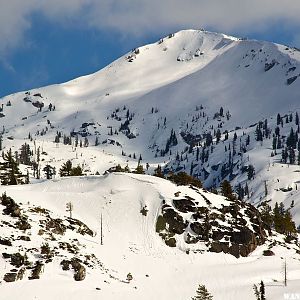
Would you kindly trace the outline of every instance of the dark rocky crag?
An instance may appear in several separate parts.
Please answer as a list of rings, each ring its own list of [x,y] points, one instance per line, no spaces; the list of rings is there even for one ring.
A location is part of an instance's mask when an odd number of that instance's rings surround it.
[[[186,196],[179,199],[174,199],[171,204],[162,203],[161,212],[157,219],[156,230],[168,246],[172,247],[176,247],[176,237],[181,236],[184,238],[184,242],[188,245],[194,245],[191,249],[195,249],[195,245],[199,244],[199,248],[203,249],[203,244],[207,247],[208,251],[219,253],[221,252],[228,253],[238,258],[241,256],[246,257],[260,245],[264,244],[268,235],[269,229],[262,221],[260,213],[253,205],[237,200],[231,201],[224,198],[223,205],[217,207],[207,199],[200,189],[198,192],[200,199],[196,199]],[[198,205],[204,202],[206,206]]]

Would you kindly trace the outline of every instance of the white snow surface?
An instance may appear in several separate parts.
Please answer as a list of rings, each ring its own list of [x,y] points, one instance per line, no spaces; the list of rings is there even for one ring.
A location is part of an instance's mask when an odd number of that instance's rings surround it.
[[[230,254],[203,253],[186,253],[183,249],[167,247],[155,231],[155,220],[162,200],[169,202],[178,190],[191,196],[198,196],[186,187],[179,187],[165,180],[146,175],[120,174],[102,176],[66,178],[21,186],[1,187],[0,192],[4,191],[24,207],[37,206],[48,209],[62,219],[66,216],[65,206],[68,201],[72,201],[74,208],[74,217],[84,222],[96,233],[94,237],[84,236],[78,241],[86,246],[83,251],[93,253],[103,264],[106,272],[98,268],[88,270],[86,279],[81,282],[73,281],[72,272],[62,271],[58,263],[46,264],[41,279],[30,281],[26,279],[12,283],[0,282],[1,295],[0,299],[97,299],[191,299],[199,283],[205,284],[209,291],[214,295],[214,299],[253,299],[252,285],[264,280],[266,287],[266,293],[269,299],[282,299],[285,293],[295,293],[299,291],[300,277],[300,264],[299,257],[293,249],[289,250],[280,246],[273,247],[276,256],[268,257],[262,255],[263,250],[268,248],[267,244],[259,247],[248,257],[237,259]],[[287,259],[289,279],[287,287],[283,287],[282,267],[283,259]],[[207,193],[208,199],[217,206],[222,197]],[[100,213],[103,213],[103,245],[100,244]],[[39,248],[39,237],[31,234],[31,242],[33,247]],[[1,273],[8,272],[7,264],[3,258],[0,258]],[[143,216],[139,211],[147,204],[148,216]],[[126,283],[126,277],[129,272],[134,277],[130,283]],[[1,236],[5,235],[5,229],[1,228]],[[65,238],[73,238],[67,232]],[[0,246],[3,253],[5,246]],[[50,248],[53,242],[49,241]]]

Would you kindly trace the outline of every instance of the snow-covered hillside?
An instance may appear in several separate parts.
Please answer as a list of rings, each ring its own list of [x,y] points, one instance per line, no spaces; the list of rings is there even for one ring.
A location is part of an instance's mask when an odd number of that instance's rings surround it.
[[[194,199],[202,206],[206,206],[209,200],[212,215],[216,208],[228,205],[228,200],[204,191],[176,185],[162,179],[144,175],[122,174],[99,176],[61,179],[20,186],[1,187],[0,192],[4,190],[20,208],[22,216],[27,216],[26,221],[31,227],[18,229],[18,217],[12,217],[2,212],[5,207],[0,205],[2,214],[0,231],[2,244],[5,239],[11,241],[12,245],[0,245],[1,253],[7,253],[0,260],[1,277],[8,273],[15,272],[23,268],[23,279],[14,283],[0,282],[1,299],[93,299],[97,298],[112,299],[189,299],[194,295],[199,283],[205,284],[215,299],[235,299],[237,295],[245,299],[253,299],[252,285],[264,280],[267,287],[267,294],[270,299],[281,299],[284,293],[295,293],[300,282],[300,263],[295,244],[285,246],[280,235],[268,237],[265,245],[259,246],[248,257],[236,258],[232,254],[206,252],[203,244],[183,244],[181,235],[177,235],[178,247],[168,247],[156,232],[156,222],[163,203],[171,205],[175,198],[189,197]],[[84,281],[73,281],[74,270],[62,270],[61,261],[78,259],[87,271]],[[283,287],[282,265],[284,258],[287,260],[289,279],[287,287]],[[73,217],[84,223],[73,223],[73,219],[67,218],[66,205],[70,200],[73,205]],[[28,280],[39,261],[42,266],[39,280]],[[27,256],[27,261],[16,266],[19,260],[8,255],[16,253]],[[263,250],[271,249],[275,256],[263,256]],[[103,245],[101,245],[101,213],[103,228]],[[176,209],[184,218],[189,218],[190,213],[182,213]],[[42,246],[48,243],[49,251],[42,251]],[[141,210],[146,208],[146,214]]]
[[[155,43],[134,49],[97,73],[75,79],[69,82],[17,93],[0,99],[0,148],[6,153],[10,148],[21,163],[20,168],[23,174],[28,174],[30,185],[9,187],[0,185],[0,190],[22,204],[22,210],[27,211],[33,223],[31,234],[34,238],[30,243],[18,241],[16,247],[32,247],[31,256],[37,260],[41,255],[32,250],[45,241],[43,236],[35,236],[41,228],[36,224],[62,218],[66,227],[71,226],[65,215],[65,204],[71,200],[74,205],[74,217],[83,222],[97,235],[87,237],[69,228],[64,238],[81,249],[85,255],[96,254],[83,285],[71,281],[72,272],[62,271],[58,259],[45,268],[45,275],[39,280],[58,285],[58,290],[49,292],[49,299],[71,298],[94,299],[98,294],[108,299],[189,299],[199,283],[204,283],[217,299],[253,298],[252,285],[262,279],[270,285],[266,288],[271,299],[279,299],[285,289],[271,288],[272,282],[280,281],[281,263],[287,257],[292,281],[288,291],[292,292],[299,282],[299,257],[294,250],[282,246],[282,236],[265,237],[263,229],[258,236],[253,228],[260,228],[260,224],[253,221],[245,203],[237,208],[244,223],[231,222],[230,209],[221,211],[227,200],[221,197],[181,187],[178,195],[185,197],[184,208],[177,207],[174,198],[179,188],[165,180],[146,176],[114,174],[104,177],[97,176],[119,164],[132,170],[141,164],[147,174],[152,174],[159,164],[165,174],[183,171],[201,180],[207,190],[216,190],[224,180],[229,180],[240,198],[259,207],[266,202],[272,206],[280,202],[292,213],[296,226],[300,225],[299,179],[300,149],[299,106],[300,92],[300,53],[298,49],[266,42],[242,39],[202,30],[184,30],[161,39]],[[255,240],[255,251],[252,242],[244,248],[217,244],[214,238],[208,238],[204,244],[197,243],[204,238],[192,210],[206,210],[205,196],[214,202],[214,217],[223,227],[221,242],[234,238],[226,226],[231,223],[233,232],[241,230],[242,225],[253,230],[247,235]],[[65,179],[59,177],[58,170],[69,159],[74,166],[80,165],[86,177]],[[28,294],[25,299],[46,299],[35,281],[13,283],[24,288]],[[168,218],[168,213],[178,222],[169,227],[157,226],[157,220],[161,217]],[[103,247],[99,243],[99,219],[102,212],[104,220],[105,241]],[[46,164],[57,168],[52,180],[47,180],[43,170]],[[262,254],[276,239],[278,243],[273,248],[276,256],[266,257]],[[18,238],[9,225],[3,223],[4,233]],[[1,284],[4,296],[13,293],[8,284]],[[200,234],[196,239],[189,237],[189,227]],[[21,296],[21,289],[14,289],[14,300]],[[37,206],[50,210],[38,215]],[[8,263],[2,260],[5,269],[1,276],[8,272]],[[60,253],[62,259],[69,259],[69,253]],[[54,247],[59,247],[58,241],[48,241]],[[222,224],[217,220],[220,213],[224,214]],[[251,253],[249,257],[236,259],[240,255]],[[129,272],[133,275],[132,281],[125,278]],[[212,249],[219,253],[206,252]],[[213,237],[213,226],[209,234]]]
[[[3,126],[4,138],[3,146],[7,149],[13,146],[16,151],[25,141],[33,147],[33,143],[25,140],[29,133],[36,144],[42,147],[49,156],[43,160],[59,167],[63,160],[69,158],[84,164],[91,173],[101,172],[118,163],[134,167],[141,153],[144,164],[149,163],[151,171],[156,164],[168,165],[167,170],[177,170],[182,169],[201,179],[207,188],[218,187],[220,182],[226,178],[233,181],[234,186],[247,181],[238,169],[242,166],[254,165],[256,173],[255,181],[248,182],[250,191],[249,196],[253,204],[263,200],[284,201],[286,206],[290,205],[292,194],[274,193],[275,189],[295,186],[298,178],[294,172],[298,167],[288,169],[289,176],[284,176],[278,186],[276,177],[281,167],[279,156],[271,157],[272,138],[276,127],[276,116],[279,112],[283,120],[281,135],[284,145],[284,137],[288,135],[295,120],[295,112],[299,107],[298,101],[300,97],[299,78],[299,68],[300,52],[296,49],[266,42],[239,39],[220,34],[203,31],[185,30],[168,36],[155,43],[135,49],[97,73],[76,79],[66,83],[8,96],[2,99],[3,109],[0,120]],[[254,141],[256,137],[256,123],[267,120],[269,134],[264,143]],[[63,155],[59,155],[61,151],[61,144],[53,145],[57,133],[73,137],[72,147],[64,147]],[[90,146],[94,145],[97,137],[98,146],[85,149],[74,146],[76,136],[83,140],[87,136]],[[228,156],[232,149],[224,154],[224,147],[228,149],[233,141],[235,132],[237,137],[235,153],[231,153],[233,168],[229,166]],[[222,143],[213,145],[213,149],[207,148],[207,133],[211,134],[215,142],[218,129]],[[264,183],[267,179],[272,198],[264,199]],[[299,204],[295,203],[295,208],[292,212],[299,223]],[[287,124],[284,117],[293,112],[294,120]],[[176,139],[167,144],[172,132],[176,135]],[[227,131],[229,132],[228,140],[223,142]],[[250,142],[244,147],[249,134]],[[213,153],[207,158],[208,151]],[[276,152],[281,156],[281,149]],[[293,128],[297,132],[297,124]]]

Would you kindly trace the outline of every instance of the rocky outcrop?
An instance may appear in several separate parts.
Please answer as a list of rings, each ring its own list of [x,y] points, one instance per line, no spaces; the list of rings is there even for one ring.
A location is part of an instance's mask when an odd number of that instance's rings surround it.
[[[3,220],[0,220],[0,229],[5,228],[2,232],[4,235],[0,237],[0,248],[6,252],[1,252],[3,258],[10,267],[9,272],[1,274],[3,281],[7,282],[11,282],[24,279],[35,280],[40,278],[46,266],[56,260],[62,261],[63,270],[73,269],[74,275],[74,280],[79,281],[84,280],[86,276],[86,268],[102,267],[96,256],[87,251],[84,241],[79,241],[82,236],[87,235],[94,238],[94,233],[86,224],[79,220],[66,217],[57,217],[50,211],[39,206],[25,207],[21,204],[17,204],[14,200],[5,194],[0,197],[0,202],[3,206]],[[72,232],[71,239],[67,233],[67,231]],[[31,240],[31,236],[35,237],[37,233],[37,239]],[[172,246],[172,239],[168,245]],[[73,258],[69,261],[70,254]]]
[[[74,280],[77,281],[81,281],[85,279],[86,275],[86,271],[85,267],[81,264],[81,260],[80,260],[77,258],[73,258],[70,260],[63,260],[61,263],[62,269],[65,271],[70,270],[70,267],[72,267],[74,271]]]
[[[223,204],[215,207],[211,196],[209,201],[202,191],[198,190],[198,197],[194,199],[188,196],[181,199],[175,199],[171,201],[171,205],[164,203],[161,208],[161,212],[157,220],[156,226],[156,230],[168,246],[175,247],[177,239],[183,239],[187,245],[191,245],[193,249],[199,244],[206,246],[208,251],[219,253],[228,253],[238,258],[241,256],[245,257],[255,250],[258,245],[262,245],[265,242],[268,230],[261,219],[260,212],[253,206],[237,200],[231,201],[224,198]],[[205,203],[206,206],[200,205],[198,203]]]
[[[4,214],[9,215],[13,217],[20,217],[21,215],[21,211],[19,205],[15,203],[15,201],[11,198],[7,196],[5,195],[7,194],[3,194],[0,198],[1,203],[4,207],[5,205],[5,209],[3,210]]]

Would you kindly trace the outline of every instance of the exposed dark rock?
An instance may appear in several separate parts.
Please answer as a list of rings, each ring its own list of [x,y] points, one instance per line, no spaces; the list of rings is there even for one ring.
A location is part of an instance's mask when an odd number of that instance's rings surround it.
[[[6,253],[2,253],[2,257],[5,259],[7,259],[11,257],[13,255]]]
[[[187,225],[184,221],[182,216],[172,209],[165,209],[167,210],[163,211],[163,217],[168,225],[168,229],[171,233],[178,234],[182,234],[187,226]]]
[[[77,232],[81,234],[81,235],[85,235],[86,234],[92,236],[93,236],[93,231],[85,224],[79,220],[71,218],[68,218],[68,222],[72,225],[74,226],[78,226]]]
[[[195,203],[192,200],[188,199],[176,199],[172,201],[174,202],[173,203],[175,207],[175,208],[181,212],[185,213],[190,212],[194,212],[198,209],[195,207]]]
[[[279,63],[275,60],[274,60],[270,63],[265,63],[265,69],[264,67],[265,72],[269,71],[271,69],[276,65],[274,64],[278,64]]]
[[[190,227],[193,232],[197,235],[201,235],[200,236],[204,235],[205,231],[204,224],[201,224],[197,222],[192,222],[194,223],[190,223]]]
[[[264,250],[263,253],[264,256],[273,256],[276,254],[271,250]]]
[[[24,264],[26,259],[25,256],[24,256],[19,253],[15,253],[10,256],[10,261],[11,265],[15,266],[16,267],[20,267]]]
[[[251,205],[237,200],[232,201],[224,199],[224,203],[221,208],[211,207],[211,205],[204,207],[199,206],[199,202],[194,199],[185,197],[187,199],[176,199],[172,201],[173,207],[164,203],[162,207],[162,214],[157,218],[156,230],[168,246],[176,247],[176,239],[175,235],[180,235],[185,234],[184,239],[187,244],[196,244],[203,241],[210,251],[229,253],[237,258],[241,256],[248,256],[259,245],[265,243],[267,229],[261,219],[259,211]],[[192,215],[185,215],[192,212]],[[183,216],[188,219],[186,221]],[[199,192],[202,197],[204,196]]]
[[[287,85],[291,85],[297,78],[299,76],[294,76],[287,79]]]
[[[10,197],[5,194],[4,194],[0,197],[1,203],[4,207],[5,205],[5,209],[3,210],[4,214],[9,215],[13,217],[20,217],[21,215],[21,213],[19,205],[15,203],[15,201]]]
[[[239,244],[245,244],[254,243],[255,241],[255,236],[253,232],[249,229],[245,227],[244,228],[240,228],[242,229],[238,232],[232,232],[231,235],[231,242]]]
[[[0,238],[0,245],[8,246],[12,246],[12,244],[10,240],[4,238]]]
[[[64,234],[66,230],[66,227],[61,219],[55,219],[49,218],[46,224],[46,229],[51,231],[53,233],[61,235],[65,235]]]
[[[168,238],[170,239],[165,239],[165,242],[167,246],[172,247],[176,247],[176,242],[175,238]]]
[[[18,280],[22,280],[24,277],[24,276],[26,269],[27,268],[23,267],[22,268],[21,267],[19,271],[18,271],[16,279]]]
[[[21,230],[24,230],[31,229],[31,225],[30,225],[25,217],[21,217],[17,223],[16,224],[17,228]]]
[[[42,262],[38,261],[37,261],[33,269],[30,277],[27,278],[30,280],[40,279],[40,274],[42,273],[44,265]]]
[[[17,275],[17,273],[6,273],[4,276],[3,280],[7,282],[12,282],[16,281]]]
[[[71,261],[67,260],[62,260],[64,261],[61,261],[60,265],[62,266],[62,270],[66,271],[71,269],[70,268]]]
[[[30,237],[28,236],[21,236],[17,238],[20,240],[27,241],[31,241]]]
[[[75,281],[81,281],[85,279],[86,275],[86,270],[84,266],[82,265],[78,259],[72,259],[71,262],[71,264],[75,272],[74,277]]]
[[[229,246],[229,253],[237,258],[241,257],[240,256],[240,249],[238,244],[232,244],[230,248]],[[246,256],[248,255],[243,255]]]
[[[224,237],[225,233],[220,231],[213,231],[212,239],[216,241],[218,241],[222,239]]]

